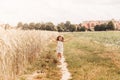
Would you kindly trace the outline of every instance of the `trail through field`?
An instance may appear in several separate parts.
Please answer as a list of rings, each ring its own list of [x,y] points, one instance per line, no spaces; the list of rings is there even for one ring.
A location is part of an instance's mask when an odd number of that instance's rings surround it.
[[[67,66],[67,62],[66,64],[65,59],[63,55],[60,61],[60,64],[57,66],[60,68],[60,72],[62,75],[61,79],[59,80],[68,80],[72,78],[71,75],[71,74],[68,69]],[[33,74],[29,75],[27,75],[27,80],[48,80],[50,79],[43,78],[47,75],[44,73],[39,72],[41,71],[35,71]],[[40,78],[40,77],[44,77],[41,79]]]
[[[59,67],[62,74],[62,76],[61,80],[68,80],[72,78],[71,75],[71,74],[68,69],[67,66],[67,62],[66,64],[65,59],[63,55],[60,61],[61,64],[57,66]]]
[[[43,73],[39,71],[35,71],[33,74],[29,75],[27,75],[27,79],[25,80],[48,80],[48,79],[44,77],[46,77],[46,73]]]

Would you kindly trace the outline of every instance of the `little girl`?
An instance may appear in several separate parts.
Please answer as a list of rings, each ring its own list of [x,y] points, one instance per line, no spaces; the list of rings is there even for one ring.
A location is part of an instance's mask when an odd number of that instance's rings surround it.
[[[64,49],[63,42],[65,42],[71,39],[64,40],[64,37],[61,35],[60,35],[56,37],[58,38],[55,40],[52,39],[52,41],[57,41],[57,45],[56,50],[58,59],[60,60],[62,57]]]
[[[59,35],[56,40],[57,40],[57,48],[56,48],[58,60],[59,59],[63,58],[62,57],[63,52],[64,48],[63,47],[64,37],[61,35]]]

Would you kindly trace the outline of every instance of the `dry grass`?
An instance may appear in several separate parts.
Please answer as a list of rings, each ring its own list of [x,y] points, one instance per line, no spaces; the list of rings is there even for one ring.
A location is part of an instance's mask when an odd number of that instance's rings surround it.
[[[57,32],[41,31],[37,31],[33,30],[31,31],[27,30],[29,31],[15,30],[0,30],[0,80],[16,80],[17,75],[20,75],[24,73],[28,64],[32,63],[37,57],[41,52],[43,50],[44,50],[50,41],[49,39],[52,37],[56,37],[57,33],[58,34]]]

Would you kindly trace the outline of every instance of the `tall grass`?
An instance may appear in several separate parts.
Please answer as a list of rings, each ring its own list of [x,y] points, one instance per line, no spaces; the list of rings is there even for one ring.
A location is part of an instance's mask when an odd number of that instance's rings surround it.
[[[16,80],[17,75],[20,75],[24,73],[28,64],[32,63],[37,57],[41,52],[42,50],[46,48],[47,44],[49,44],[50,40],[48,40],[52,37],[56,37],[58,33],[57,32],[41,31],[31,30],[33,31],[26,30],[28,31],[18,30],[0,30],[0,80]]]

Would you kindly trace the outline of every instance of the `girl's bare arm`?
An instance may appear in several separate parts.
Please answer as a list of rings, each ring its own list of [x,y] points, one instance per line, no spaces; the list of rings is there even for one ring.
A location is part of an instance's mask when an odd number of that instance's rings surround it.
[[[51,41],[57,42],[56,39],[51,39]]]
[[[63,41],[66,42],[72,39],[73,38],[70,38],[65,40]]]

